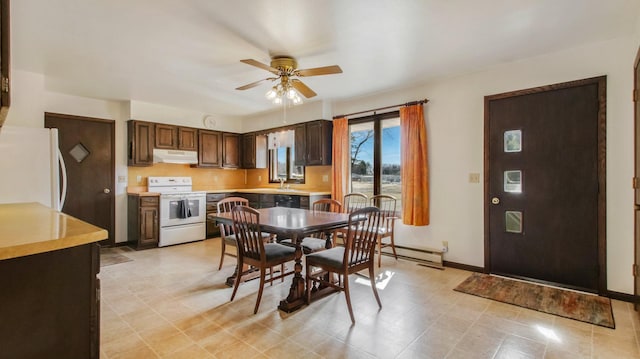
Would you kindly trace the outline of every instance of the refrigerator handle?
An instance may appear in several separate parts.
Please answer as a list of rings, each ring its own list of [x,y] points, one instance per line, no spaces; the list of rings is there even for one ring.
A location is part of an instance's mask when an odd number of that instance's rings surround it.
[[[67,175],[66,166],[61,152],[58,147],[57,151],[58,157],[58,161],[61,168],[62,186],[62,187],[59,206],[58,211],[62,211],[63,206],[66,199],[67,189]]]

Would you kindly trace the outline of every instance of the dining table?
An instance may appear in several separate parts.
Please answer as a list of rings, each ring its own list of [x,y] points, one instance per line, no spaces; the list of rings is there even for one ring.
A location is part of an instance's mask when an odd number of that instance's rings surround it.
[[[330,235],[334,230],[348,226],[349,213],[342,213],[315,211],[305,209],[282,207],[258,208],[260,231],[276,234],[278,239],[290,239],[295,246],[295,253],[294,272],[288,296],[279,303],[278,308],[286,312],[293,312],[306,304],[306,281],[302,274],[302,260],[303,252],[301,244],[302,239],[314,233],[324,233],[327,238],[327,247],[330,247]],[[209,214],[207,219],[222,223],[233,223],[231,212],[217,214]],[[326,292],[314,291],[314,295],[326,295]],[[234,280],[240,280],[237,276]]]

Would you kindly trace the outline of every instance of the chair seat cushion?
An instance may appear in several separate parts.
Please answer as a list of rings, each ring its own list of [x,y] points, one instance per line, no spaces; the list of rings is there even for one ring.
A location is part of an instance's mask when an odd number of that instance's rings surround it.
[[[310,254],[306,256],[306,260],[308,264],[313,265],[315,264],[322,265],[325,269],[330,268],[337,270],[344,268],[343,262],[345,249],[344,247],[336,247],[329,249]]]
[[[286,260],[288,258],[293,259],[295,256],[295,249],[289,246],[283,245],[276,243],[266,243],[264,246],[266,259],[268,263],[269,262],[282,260]]]
[[[326,240],[324,239],[310,237],[306,237],[301,241],[301,245],[304,253],[310,253],[326,249]],[[294,245],[291,239],[285,239],[280,242],[281,244],[293,247]]]
[[[222,239],[224,240],[226,244],[234,246],[236,246],[236,236],[235,234],[231,234],[231,235],[226,236]],[[264,240],[268,239],[272,236],[270,233],[262,232],[261,235],[263,239]]]

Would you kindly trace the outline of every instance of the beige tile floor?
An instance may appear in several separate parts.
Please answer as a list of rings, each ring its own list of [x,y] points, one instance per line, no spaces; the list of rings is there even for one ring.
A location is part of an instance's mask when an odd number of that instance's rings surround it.
[[[351,326],[343,293],[330,295],[290,315],[276,309],[279,300],[286,297],[290,278],[266,287],[258,314],[252,314],[257,292],[257,281],[242,284],[234,302],[228,302],[232,291],[223,282],[233,271],[234,259],[227,259],[222,269],[218,272],[219,238],[170,247],[125,253],[134,261],[103,267],[99,276],[102,286],[101,319],[101,359],[137,358],[445,358],[640,358],[638,340],[640,321],[628,302],[613,301],[616,329],[612,330],[488,300],[454,291],[454,287],[468,276],[470,272],[449,268],[441,270],[420,266],[413,262],[385,257],[379,274],[384,275],[386,286],[379,291],[384,308],[379,311],[370,288],[355,277],[351,278],[352,299],[357,323]]]

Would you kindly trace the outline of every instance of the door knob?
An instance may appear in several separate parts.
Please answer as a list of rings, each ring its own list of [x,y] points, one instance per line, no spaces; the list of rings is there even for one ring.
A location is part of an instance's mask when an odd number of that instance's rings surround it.
[[[105,194],[109,194],[111,192],[110,189],[106,188],[104,188],[103,191]]]
[[[494,197],[491,199],[491,203],[495,205],[499,204],[500,203],[500,199],[498,197]]]

